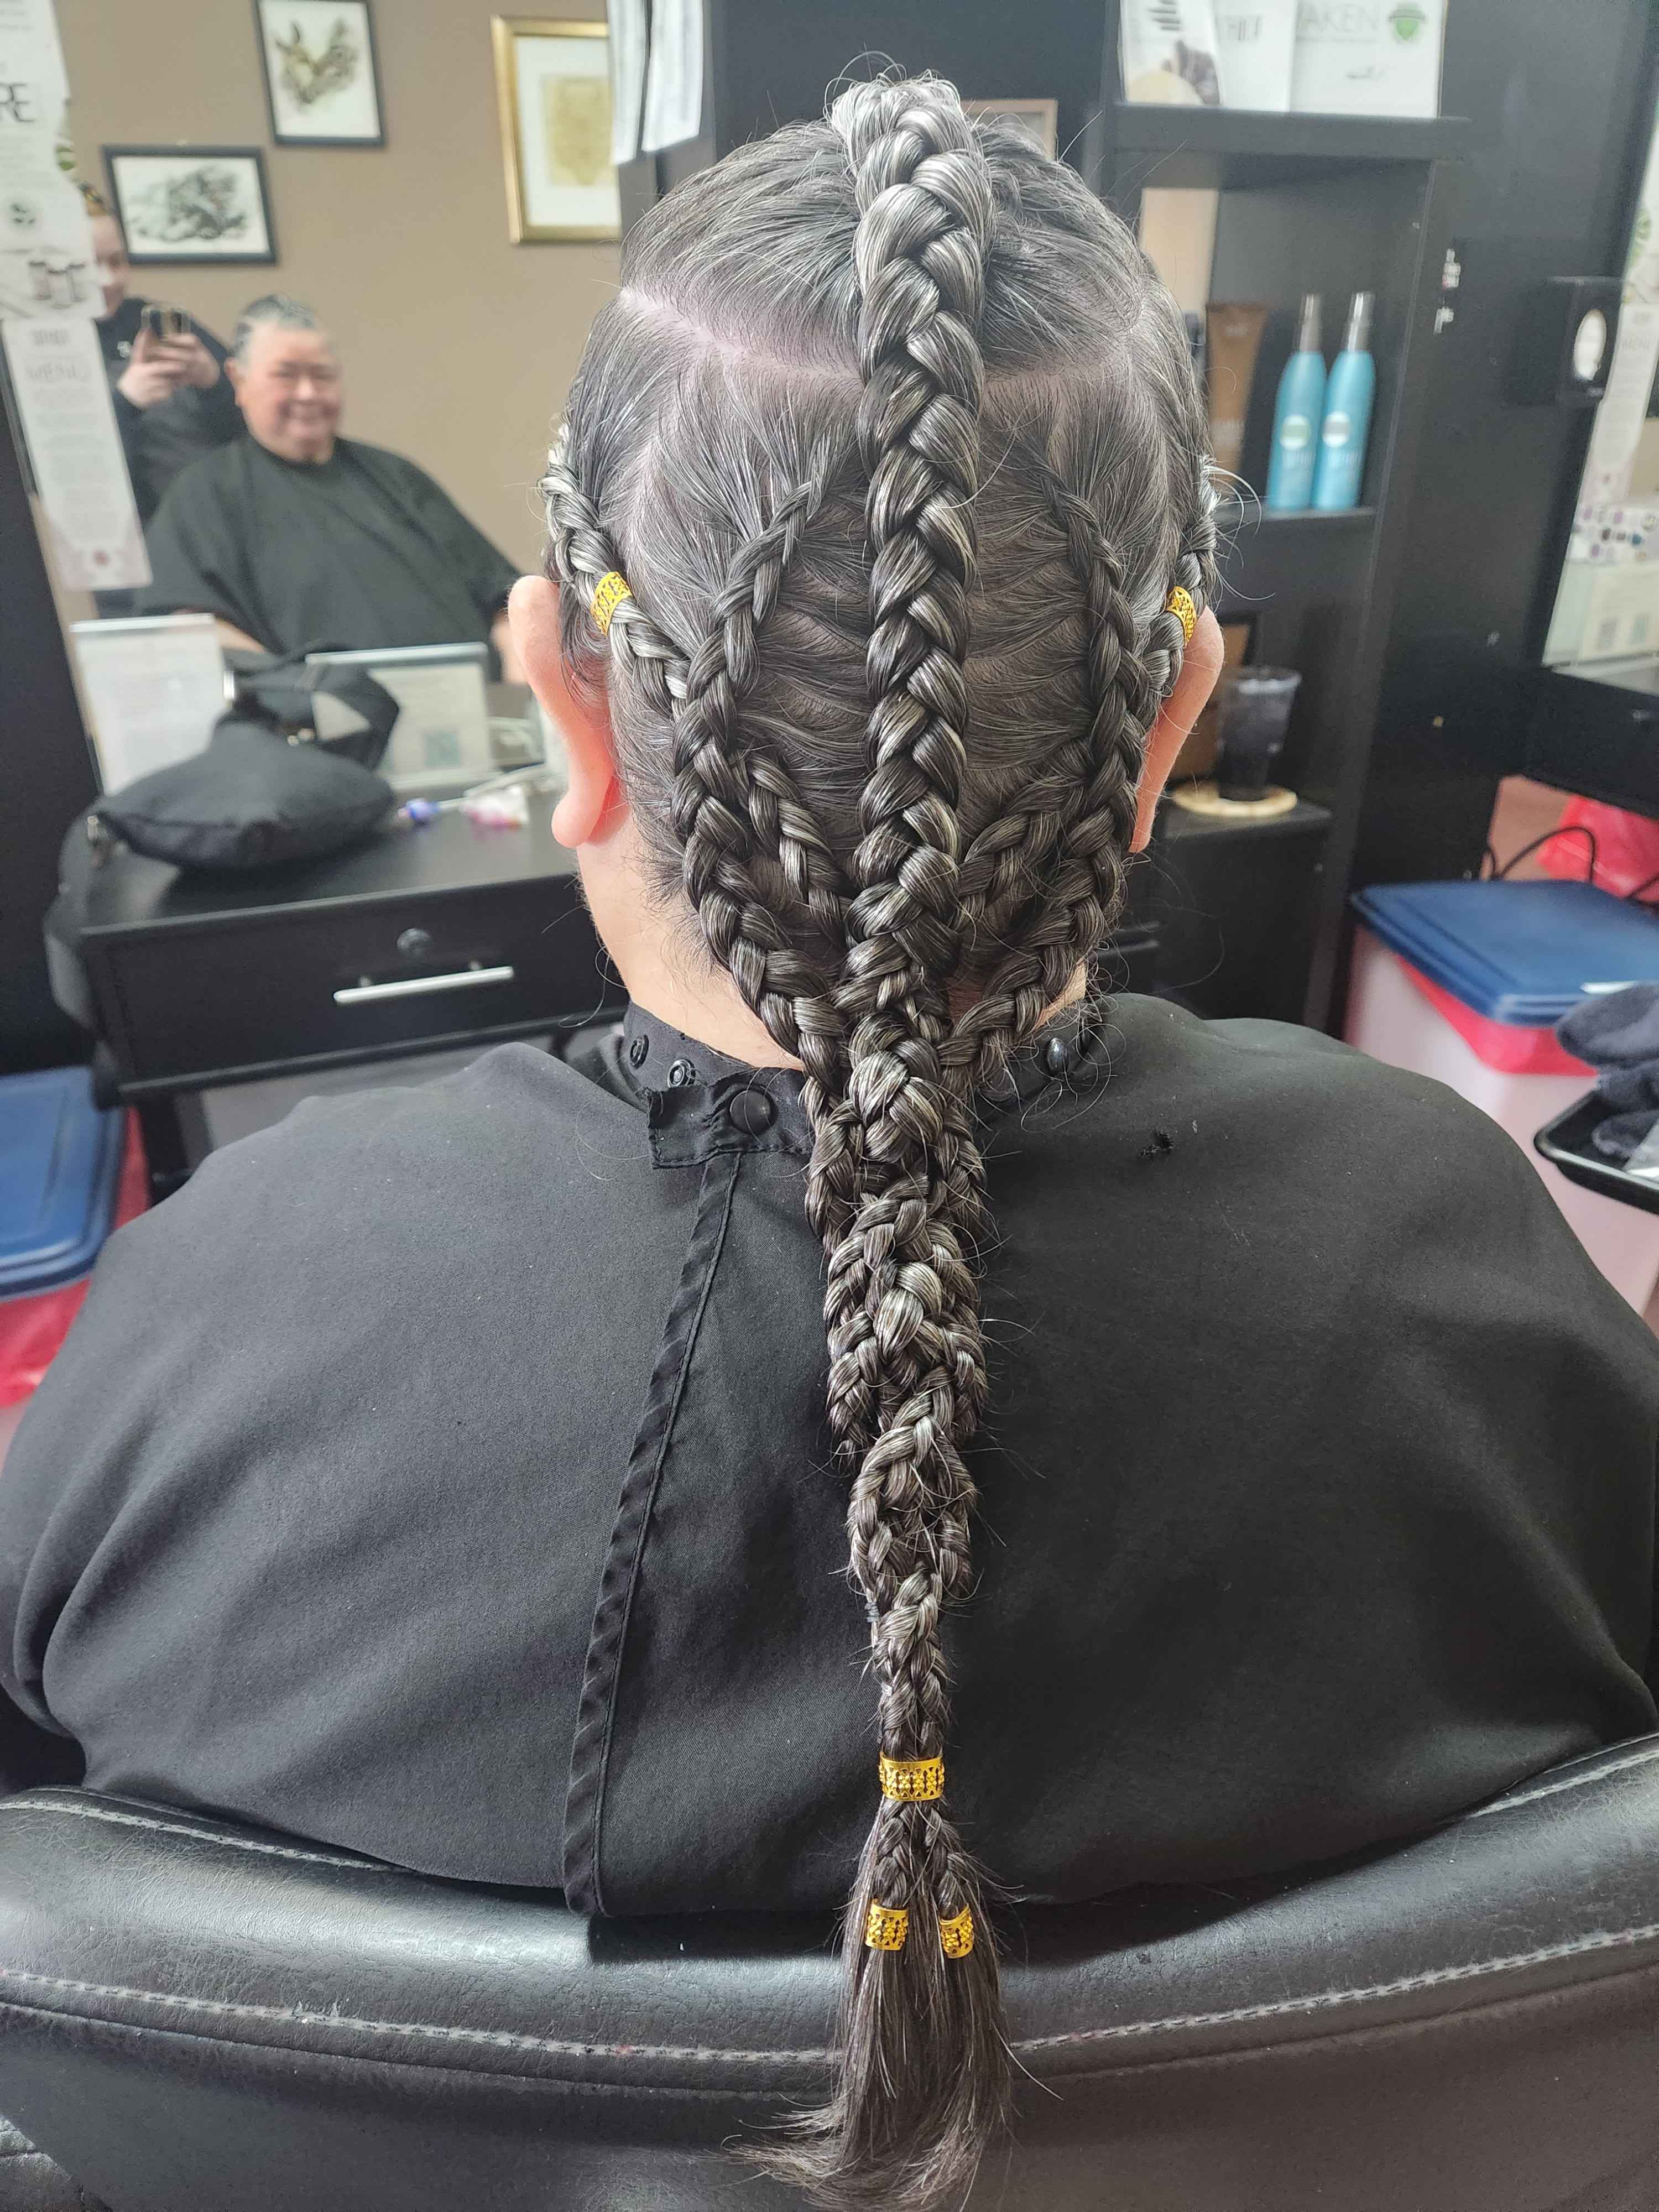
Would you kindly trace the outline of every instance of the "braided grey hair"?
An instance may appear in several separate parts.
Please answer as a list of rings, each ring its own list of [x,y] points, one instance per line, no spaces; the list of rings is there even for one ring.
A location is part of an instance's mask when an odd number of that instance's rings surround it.
[[[779,1045],[802,1065],[814,1138],[806,1208],[826,1250],[830,1418],[848,1467],[850,1567],[868,1613],[880,1753],[908,1770],[944,1754],[950,1715],[940,1617],[969,1592],[973,1480],[964,1456],[988,1393],[974,1258],[988,1212],[973,1103],[1103,941],[1120,906],[1147,730],[1178,674],[1186,632],[1165,601],[1179,583],[1201,608],[1213,593],[1213,525],[1202,427],[1179,318],[1128,234],[1071,173],[998,125],[970,125],[951,87],[926,78],[854,86],[828,118],[740,149],[661,203],[629,237],[621,295],[597,319],[545,483],[564,649],[576,680],[606,685],[620,772],[664,903],[695,915],[702,940]],[[920,2209],[962,2193],[1006,2108],[1008,2077],[994,1952],[976,1871],[940,1796],[881,1796],[852,1893],[840,2063],[830,2101],[763,2161],[830,2203]],[[602,635],[590,611],[594,586],[616,570],[632,586]]]

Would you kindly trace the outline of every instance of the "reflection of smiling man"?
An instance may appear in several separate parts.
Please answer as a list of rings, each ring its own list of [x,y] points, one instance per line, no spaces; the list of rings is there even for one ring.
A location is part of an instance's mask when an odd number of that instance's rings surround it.
[[[341,373],[330,337],[319,328],[272,319],[243,318],[249,332],[231,369],[237,400],[252,435],[269,452],[292,464],[324,465],[335,451],[337,428],[342,410]]]
[[[423,471],[402,456],[339,435],[343,377],[332,342],[310,310],[279,294],[255,301],[242,315],[228,370],[249,437],[189,468],[176,481],[147,533],[153,580],[139,601],[143,612],[204,611],[216,616],[224,643],[284,653],[325,645],[364,648],[489,640],[500,651],[506,642],[502,610],[517,572]]]

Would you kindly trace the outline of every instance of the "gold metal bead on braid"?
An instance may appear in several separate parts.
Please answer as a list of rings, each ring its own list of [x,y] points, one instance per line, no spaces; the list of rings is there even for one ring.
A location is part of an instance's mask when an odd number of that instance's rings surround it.
[[[591,605],[592,616],[602,635],[607,635],[615,611],[623,601],[634,597],[623,575],[613,570],[606,573],[595,588]]]
[[[1182,624],[1183,634],[1183,644],[1189,644],[1198,619],[1198,611],[1193,596],[1183,587],[1177,586],[1171,590],[1166,601],[1164,611],[1176,616]]]
[[[943,1759],[937,1757],[916,1760],[896,1760],[883,1756],[879,1759],[880,1782],[883,1795],[891,1801],[902,1802],[922,1802],[940,1799],[945,1794],[945,1769]]]
[[[947,1959],[964,1958],[973,1951],[975,1942],[975,1924],[971,1909],[964,1909],[961,1913],[939,1923],[939,1933],[942,1952]]]
[[[887,1908],[873,1901],[869,1905],[865,1934],[865,1944],[872,1949],[895,1952],[902,1949],[908,1935],[908,1912],[905,1908]]]

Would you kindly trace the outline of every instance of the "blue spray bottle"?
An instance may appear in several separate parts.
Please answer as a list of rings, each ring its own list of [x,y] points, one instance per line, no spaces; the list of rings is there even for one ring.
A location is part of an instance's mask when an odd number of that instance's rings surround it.
[[[1353,295],[1342,348],[1331,368],[1326,387],[1325,405],[1312,498],[1314,508],[1327,510],[1349,509],[1358,503],[1376,382],[1375,365],[1369,349],[1374,295],[1362,291]]]
[[[1318,295],[1308,295],[1303,298],[1296,349],[1287,362],[1279,382],[1274,415],[1269,473],[1264,504],[1268,510],[1283,512],[1307,509],[1311,495],[1319,429],[1322,419],[1326,372],[1321,341],[1321,301]]]

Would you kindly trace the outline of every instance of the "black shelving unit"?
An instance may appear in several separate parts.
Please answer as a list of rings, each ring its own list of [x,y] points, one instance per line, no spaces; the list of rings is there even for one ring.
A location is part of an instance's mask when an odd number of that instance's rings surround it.
[[[1233,544],[1244,533],[1265,530],[1273,533],[1310,532],[1321,537],[1345,530],[1368,529],[1376,521],[1376,507],[1366,504],[1340,510],[1277,511],[1262,507],[1258,501],[1233,496],[1221,499],[1215,512],[1218,533],[1224,541]]]
[[[1246,822],[1200,816],[1167,800],[1160,811],[1158,835],[1135,882],[1133,912],[1151,924],[1157,933],[1157,988],[1211,1018],[1246,1016],[1300,1022],[1332,819],[1329,810],[1301,799],[1291,811]]]
[[[1391,118],[1139,105],[1117,100],[1115,45],[1110,53],[1113,100],[1103,104],[1085,158],[1156,163],[1156,183],[1164,186],[1257,189],[1277,182],[1302,185],[1321,173],[1347,174],[1356,163],[1411,167],[1459,156],[1468,146],[1470,125],[1462,118]]]
[[[1406,536],[1406,496],[1420,437],[1442,267],[1449,239],[1446,171],[1474,142],[1465,118],[1389,118],[1138,106],[1121,100],[1115,5],[1102,51],[1102,98],[1080,150],[1085,175],[1127,221],[1139,223],[1143,193],[1152,188],[1209,188],[1219,193],[1209,297],[1270,305],[1245,426],[1241,474],[1257,487],[1265,484],[1273,402],[1303,293],[1323,297],[1328,353],[1352,292],[1373,290],[1377,388],[1360,506],[1338,514],[1272,514],[1248,498],[1226,501],[1218,515],[1223,544],[1221,617],[1255,616],[1256,660],[1300,669],[1304,678],[1278,780],[1297,790],[1306,805],[1273,823],[1193,827],[1201,817],[1170,815],[1162,841],[1171,882],[1140,893],[1158,903],[1167,944],[1166,981],[1203,1013],[1270,1013],[1325,1026],[1332,1011],[1345,934],[1346,897]]]

